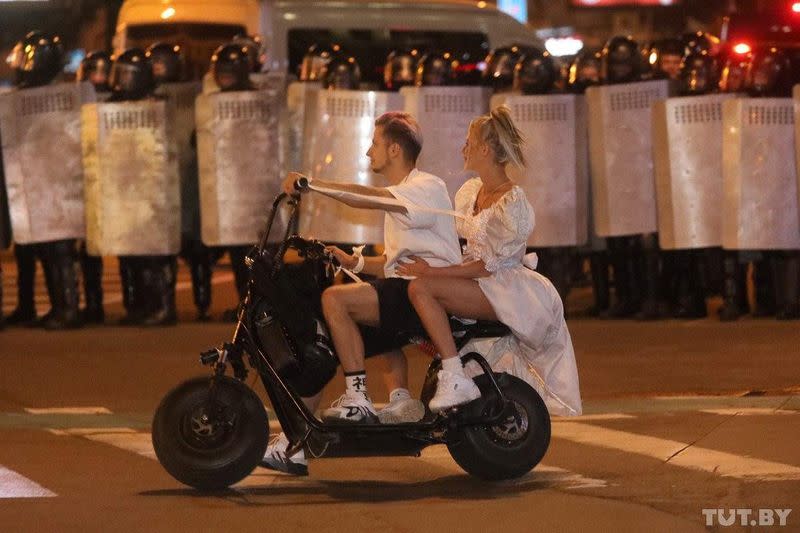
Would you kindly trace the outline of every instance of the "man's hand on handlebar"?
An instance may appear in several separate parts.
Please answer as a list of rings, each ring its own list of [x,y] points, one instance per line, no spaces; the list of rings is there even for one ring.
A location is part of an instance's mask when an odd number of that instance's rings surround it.
[[[330,252],[337,260],[342,267],[351,270],[358,264],[358,260],[355,256],[348,254],[335,246],[326,246],[326,251]]]
[[[301,173],[293,172],[289,172],[287,176],[282,183],[282,191],[288,195],[293,195],[299,193],[308,191],[308,183],[310,179]]]

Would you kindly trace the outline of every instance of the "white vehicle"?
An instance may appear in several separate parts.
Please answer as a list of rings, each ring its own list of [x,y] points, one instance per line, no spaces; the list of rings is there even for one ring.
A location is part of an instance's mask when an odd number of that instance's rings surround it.
[[[119,14],[114,41],[115,52],[134,46],[146,47],[156,41],[165,41],[182,45],[194,70],[194,77],[199,78],[207,68],[214,49],[238,33],[260,34],[268,50],[268,70],[285,70],[294,74],[309,46],[316,43],[338,43],[358,58],[365,82],[376,82],[381,79],[383,64],[390,50],[397,48],[441,49],[459,53],[465,68],[474,68],[492,48],[512,44],[541,45],[534,32],[510,16],[483,2],[460,0],[417,1],[407,0],[180,0],[125,0]]]

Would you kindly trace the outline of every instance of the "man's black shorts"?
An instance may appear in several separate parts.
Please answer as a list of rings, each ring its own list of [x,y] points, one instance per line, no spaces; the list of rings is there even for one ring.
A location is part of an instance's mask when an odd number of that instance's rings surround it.
[[[380,318],[378,327],[359,326],[364,343],[366,358],[399,349],[408,344],[411,336],[423,332],[423,327],[415,310],[408,296],[408,287],[410,280],[399,278],[383,278],[369,282],[377,292],[378,297]]]

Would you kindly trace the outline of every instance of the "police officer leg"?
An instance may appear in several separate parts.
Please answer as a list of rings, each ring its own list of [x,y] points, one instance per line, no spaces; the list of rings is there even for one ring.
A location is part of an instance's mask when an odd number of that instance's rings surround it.
[[[630,261],[629,255],[631,251],[627,248],[627,241],[628,237],[610,237],[608,240],[608,247],[614,274],[615,302],[613,306],[609,309],[608,318],[627,318],[636,313],[632,303]]]
[[[13,312],[7,317],[7,323],[11,325],[28,323],[36,320],[36,313],[34,297],[34,287],[36,267],[36,245],[23,245],[15,244],[14,248],[17,270],[17,293],[18,295],[17,306]]]
[[[800,253],[795,251],[786,251],[776,254],[775,261],[774,275],[776,296],[776,319],[781,320],[793,320],[800,319]]]
[[[148,327],[157,327],[174,325],[177,321],[175,298],[177,262],[176,256],[158,256],[152,258],[149,264],[152,273],[150,287],[148,294],[152,295],[155,306],[153,311],[142,320],[142,325]]]
[[[51,302],[55,311],[49,319],[43,321],[42,325],[46,329],[50,330],[73,329],[81,326],[79,306],[78,275],[76,267],[76,240],[63,240],[47,244],[45,251],[45,262],[51,274],[55,299]]]
[[[609,268],[608,254],[604,251],[597,251],[591,253],[589,257],[594,301],[594,307],[589,310],[589,314],[593,316],[602,316],[607,314],[610,305]]]
[[[244,261],[250,246],[229,247],[228,251],[234,275],[237,294],[240,301],[246,295],[249,278],[249,272]],[[223,316],[223,320],[234,323],[237,319],[237,307],[226,311]]]
[[[741,306],[742,298],[740,291],[742,291],[742,280],[745,278],[743,265],[739,262],[738,252],[734,251],[726,251],[723,261],[723,269],[724,275],[722,288],[723,304],[719,311],[720,320],[724,322],[737,320],[740,316],[746,312],[746,307]],[[746,293],[746,284],[744,288]]]
[[[753,262],[753,280],[755,287],[755,308],[753,312],[753,317],[769,317],[775,315],[775,295],[774,282],[771,262],[772,252],[762,252],[762,258]]]
[[[144,311],[145,296],[142,291],[142,283],[141,258],[134,256],[123,256],[119,257],[120,276],[122,287],[123,305],[127,314],[119,321],[119,325],[128,326],[139,325],[143,319]]]
[[[81,267],[83,274],[85,301],[85,308],[83,312],[83,318],[86,323],[100,324],[104,323],[103,294],[102,282],[103,266],[102,258],[90,256],[87,252],[85,243],[81,246],[80,255]]]
[[[189,266],[191,275],[194,302],[198,310],[198,315],[197,320],[202,321],[208,320],[208,311],[211,301],[211,290],[213,255],[212,250],[204,245],[200,241],[192,240],[186,240],[184,243],[182,257]]]
[[[641,267],[640,288],[642,297],[640,311],[636,317],[641,320],[656,320],[661,318],[660,306],[659,289],[661,280],[660,259],[660,253],[656,234],[641,235]]]

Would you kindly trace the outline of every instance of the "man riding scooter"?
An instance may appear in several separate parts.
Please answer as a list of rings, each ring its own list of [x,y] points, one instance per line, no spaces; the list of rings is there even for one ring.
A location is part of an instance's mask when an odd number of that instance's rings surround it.
[[[396,204],[405,202],[434,210],[453,210],[445,183],[439,178],[416,169],[416,161],[422,148],[422,138],[416,121],[406,113],[390,112],[376,119],[372,144],[367,153],[372,171],[386,177],[391,185],[385,188],[316,180],[292,172],[283,182],[283,191],[290,193],[311,188],[353,207],[386,210],[384,226],[385,254],[377,257],[364,257],[357,251],[352,256],[335,247],[329,248],[344,268],[356,274],[362,272],[379,278],[371,282],[339,285],[327,289],[322,296],[322,306],[327,325],[345,374],[346,392],[328,409],[323,412],[323,419],[329,422],[360,423],[381,421],[385,423],[413,422],[424,416],[424,406],[407,391],[407,365],[400,349],[410,341],[403,332],[421,330],[421,324],[408,298],[408,279],[400,278],[394,269],[410,256],[424,257],[431,265],[446,266],[461,264],[461,254],[453,218],[428,211],[408,210]],[[378,413],[368,395],[364,359],[379,354],[390,354],[390,381],[393,386],[388,406]],[[267,450],[261,466],[299,475],[307,475],[307,463],[303,451],[286,458],[287,438],[281,433]],[[465,378],[464,388],[451,391],[453,406],[463,403],[460,395],[475,383]],[[310,410],[315,411],[321,398],[320,394],[304,399]]]

